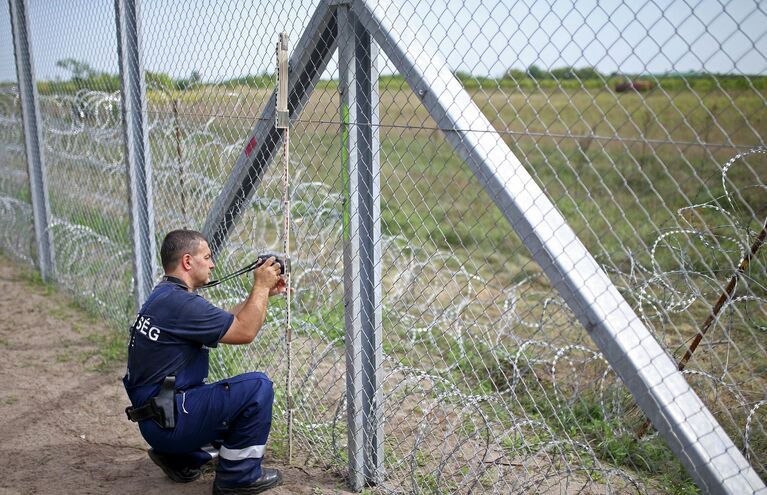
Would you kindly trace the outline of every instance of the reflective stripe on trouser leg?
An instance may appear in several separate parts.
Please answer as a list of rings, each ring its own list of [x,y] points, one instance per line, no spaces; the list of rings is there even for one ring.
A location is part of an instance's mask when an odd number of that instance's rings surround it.
[[[223,447],[220,449],[219,454],[221,458],[234,461],[247,459],[250,458],[258,459],[262,458],[265,452],[265,445],[257,445],[241,449],[230,449]]]
[[[241,406],[232,416],[226,432],[222,435],[223,443],[219,452],[219,463],[216,476],[217,482],[222,485],[245,485],[255,482],[261,475],[261,463],[271,426],[272,416],[272,407],[274,396],[272,384],[262,373],[248,373],[222,381],[228,385],[229,402]]]

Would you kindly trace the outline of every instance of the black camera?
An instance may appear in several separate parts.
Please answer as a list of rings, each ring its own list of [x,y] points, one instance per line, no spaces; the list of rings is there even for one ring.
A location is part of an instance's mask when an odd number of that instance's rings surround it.
[[[278,263],[280,266],[280,274],[283,275],[289,267],[287,265],[284,255],[273,253],[267,253],[258,256],[256,266],[262,265],[268,258],[273,257],[275,258],[275,263]]]

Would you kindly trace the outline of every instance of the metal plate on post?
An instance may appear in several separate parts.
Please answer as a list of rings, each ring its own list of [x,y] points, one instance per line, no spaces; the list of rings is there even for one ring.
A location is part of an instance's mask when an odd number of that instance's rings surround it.
[[[288,96],[288,34],[285,32],[281,32],[279,38],[276,51],[277,57],[277,86],[275,127],[279,129],[287,129],[289,125]]]

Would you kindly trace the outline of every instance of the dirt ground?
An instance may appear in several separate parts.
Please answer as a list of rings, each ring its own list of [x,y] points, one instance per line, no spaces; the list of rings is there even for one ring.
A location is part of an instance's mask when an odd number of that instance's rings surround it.
[[[139,494],[143,495],[210,494],[214,473],[206,472],[200,480],[187,484],[178,484],[168,480],[146,455],[147,446],[133,423],[126,419],[123,408],[129,403],[120,381],[124,370],[123,363],[114,363],[105,371],[93,371],[101,358],[97,355],[97,337],[106,331],[97,320],[77,309],[68,297],[32,280],[29,270],[0,256],[0,425],[0,494]],[[343,480],[321,469],[282,465],[270,459],[268,452],[264,465],[282,469],[285,480],[282,486],[268,492],[275,495],[296,494],[345,494]]]

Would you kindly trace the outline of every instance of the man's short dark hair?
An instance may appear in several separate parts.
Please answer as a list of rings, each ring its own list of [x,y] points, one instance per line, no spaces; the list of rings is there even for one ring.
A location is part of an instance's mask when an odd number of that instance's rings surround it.
[[[200,242],[208,242],[202,233],[195,231],[182,229],[172,231],[167,234],[164,239],[161,248],[160,253],[163,269],[167,272],[175,269],[184,254],[188,253],[194,254],[198,248]]]

